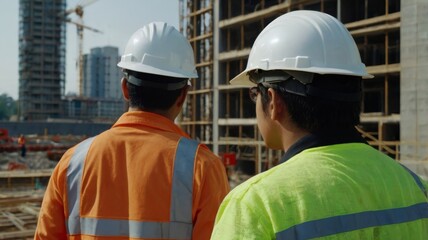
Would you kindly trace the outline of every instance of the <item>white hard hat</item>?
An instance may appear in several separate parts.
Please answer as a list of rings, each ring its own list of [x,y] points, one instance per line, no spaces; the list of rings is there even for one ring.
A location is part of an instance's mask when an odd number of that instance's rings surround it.
[[[248,72],[259,69],[267,71],[274,70],[283,70],[298,79],[296,75],[304,73],[332,74],[356,76],[360,76],[364,78],[369,78],[374,77],[367,73],[365,65],[361,61],[360,55],[357,47],[352,37],[346,27],[335,18],[327,14],[321,12],[304,10],[300,10],[287,13],[277,18],[265,27],[256,39],[250,53],[246,69],[241,73],[229,82],[234,85],[254,85],[249,79]]]
[[[116,65],[122,68],[138,72],[180,78],[198,78],[195,66],[193,51],[187,39],[175,28],[163,22],[152,22],[139,29],[132,35],[127,44],[123,56],[122,54],[121,61]]]

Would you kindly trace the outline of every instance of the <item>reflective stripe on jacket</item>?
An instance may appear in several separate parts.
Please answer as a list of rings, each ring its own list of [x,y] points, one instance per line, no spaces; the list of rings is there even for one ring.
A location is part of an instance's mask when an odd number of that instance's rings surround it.
[[[218,213],[212,239],[318,239],[402,239],[423,240],[428,239],[428,201],[424,193],[427,183],[407,171],[392,159],[363,143],[347,143],[306,149],[283,163],[253,178],[234,189],[224,200]]]
[[[67,173],[67,188],[69,216],[67,222],[67,234],[72,235],[83,234],[87,235],[98,236],[122,237],[127,236],[133,238],[149,238],[172,239],[191,239],[192,233],[192,203],[193,171],[188,170],[194,168],[194,160],[198,144],[197,142],[183,137],[179,141],[176,156],[174,162],[174,170],[173,174],[171,199],[170,218],[170,222],[154,222],[95,218],[81,217],[79,212],[80,206],[81,176],[87,152],[94,138],[87,139],[78,145],[70,161]]]

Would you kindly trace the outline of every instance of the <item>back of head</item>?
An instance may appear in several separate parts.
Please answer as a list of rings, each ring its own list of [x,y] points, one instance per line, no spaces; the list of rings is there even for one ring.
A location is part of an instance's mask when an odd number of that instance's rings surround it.
[[[335,18],[325,13],[314,11],[301,10],[287,13],[277,18],[265,27],[255,41],[250,53],[246,69],[240,74],[231,80],[230,84],[251,86],[255,84],[276,85],[282,87],[276,87],[287,99],[288,109],[294,109],[296,114],[303,115],[294,119],[297,125],[309,131],[316,131],[326,124],[333,126],[340,124],[345,126],[354,125],[359,121],[359,115],[361,95],[361,79],[373,77],[366,70],[365,66],[361,61],[358,49],[351,35],[344,25]]]
[[[164,109],[171,105],[182,89],[187,86],[189,78],[198,78],[195,65],[193,50],[188,41],[177,29],[163,22],[152,22],[137,30],[130,38],[127,44],[124,52],[118,65],[123,71],[130,90],[130,105],[142,108],[150,109],[159,108]],[[165,100],[169,97],[160,97],[162,96],[174,96],[169,100]],[[160,102],[165,101],[164,105]]]

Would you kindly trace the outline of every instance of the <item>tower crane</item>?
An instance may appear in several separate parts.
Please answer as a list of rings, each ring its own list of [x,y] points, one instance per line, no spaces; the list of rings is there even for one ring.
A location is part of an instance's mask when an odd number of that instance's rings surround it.
[[[102,31],[96,29],[83,24],[83,17],[84,13],[83,9],[89,5],[97,1],[98,0],[81,0],[76,6],[67,10],[63,14],[64,20],[67,22],[75,25],[77,30],[78,42],[78,78],[79,96],[83,96],[84,91],[83,90],[83,43],[84,29],[86,29],[98,33],[102,33]],[[74,12],[78,17],[78,21],[74,21],[67,17]]]

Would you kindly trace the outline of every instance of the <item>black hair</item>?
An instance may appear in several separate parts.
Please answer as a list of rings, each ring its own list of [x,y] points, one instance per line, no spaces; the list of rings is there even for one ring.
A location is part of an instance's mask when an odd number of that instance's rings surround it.
[[[129,103],[130,107],[136,107],[143,110],[147,111],[160,110],[167,110],[173,105],[180,95],[182,91],[187,85],[182,88],[175,90],[167,90],[158,88],[146,87],[138,86],[127,81],[127,86],[129,94]],[[176,83],[184,81],[185,79],[152,74],[136,72],[134,71],[126,70],[126,73],[137,78],[142,79],[146,81],[152,81],[156,83]]]
[[[270,84],[274,90],[278,92],[282,98],[294,123],[299,127],[311,133],[323,131],[327,129],[344,129],[356,126],[360,123],[361,99],[358,101],[345,101],[333,100],[321,97],[307,96],[303,96],[279,90],[275,85],[279,86],[284,85],[284,81]],[[328,92],[352,93],[361,92],[361,77],[338,75],[325,75],[315,74],[311,84],[315,87]],[[262,84],[258,84],[261,93],[263,109],[266,113],[266,107],[269,100],[267,93],[268,87]]]

